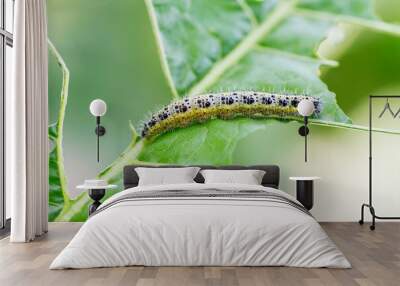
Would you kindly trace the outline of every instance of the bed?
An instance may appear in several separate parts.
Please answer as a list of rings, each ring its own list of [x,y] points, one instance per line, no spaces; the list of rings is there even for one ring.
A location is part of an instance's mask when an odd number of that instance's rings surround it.
[[[139,178],[136,169],[140,165],[133,165],[124,167],[124,190],[106,200],[86,222],[72,240],[50,265],[50,269],[109,267],[136,265],[153,266],[276,266],[350,268],[350,263],[327,235],[315,219],[296,199],[279,189],[279,167],[272,165],[250,166],[197,166],[202,169],[259,170],[266,171],[260,185],[218,184],[205,184],[200,172],[194,179],[196,183],[143,186],[138,186]]]

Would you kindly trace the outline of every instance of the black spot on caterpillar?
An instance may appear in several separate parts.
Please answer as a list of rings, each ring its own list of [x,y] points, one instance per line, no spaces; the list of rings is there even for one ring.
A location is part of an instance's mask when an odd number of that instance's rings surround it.
[[[143,124],[141,131],[141,136],[148,138],[159,135],[167,131],[188,126],[194,123],[203,122],[212,118],[229,119],[240,117],[259,118],[265,118],[272,117],[276,118],[295,117],[301,117],[297,110],[297,106],[301,100],[309,100],[313,102],[315,109],[314,116],[317,116],[321,110],[321,103],[319,99],[307,95],[285,94],[279,94],[262,92],[244,91],[237,91],[233,92],[213,93],[183,98],[173,102],[152,115],[150,119]]]

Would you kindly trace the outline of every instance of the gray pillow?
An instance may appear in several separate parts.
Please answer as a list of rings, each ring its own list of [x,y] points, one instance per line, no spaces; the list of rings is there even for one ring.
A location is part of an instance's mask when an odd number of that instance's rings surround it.
[[[198,173],[200,169],[199,167],[189,167],[167,168],[154,168],[138,167],[134,169],[138,175],[139,179],[138,186],[155,185],[176,184],[195,183],[194,179]]]
[[[215,183],[243,184],[252,185],[261,185],[264,176],[266,172],[261,170],[223,170],[205,169],[200,172],[204,178],[206,184]]]

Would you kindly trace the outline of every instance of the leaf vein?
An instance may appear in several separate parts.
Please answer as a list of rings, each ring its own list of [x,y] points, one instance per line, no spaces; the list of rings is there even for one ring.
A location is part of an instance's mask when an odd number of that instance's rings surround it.
[[[208,87],[212,86],[224,72],[246,55],[251,49],[277,25],[293,11],[294,6],[297,1],[293,0],[289,1],[281,2],[268,18],[261,23],[257,28],[252,30],[232,51],[223,58],[214,64],[214,65],[204,78],[191,88],[188,93],[189,96],[195,95],[206,91]]]

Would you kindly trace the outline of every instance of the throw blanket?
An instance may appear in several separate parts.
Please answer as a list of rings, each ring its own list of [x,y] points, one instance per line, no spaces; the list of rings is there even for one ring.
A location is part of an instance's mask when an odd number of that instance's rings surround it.
[[[308,210],[301,204],[293,199],[290,199],[286,196],[265,190],[247,190],[231,191],[212,189],[206,190],[173,190],[157,191],[135,192],[128,193],[109,201],[101,206],[96,212],[92,213],[92,216],[101,212],[119,203],[131,201],[140,201],[158,199],[166,199],[168,200],[173,199],[177,200],[200,199],[210,200],[211,199],[222,199],[241,200],[245,199],[248,200],[255,199],[258,201],[266,201],[279,203],[288,205],[306,214],[311,216]]]

